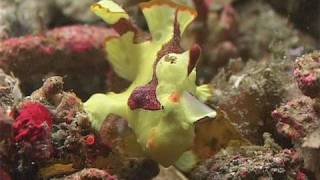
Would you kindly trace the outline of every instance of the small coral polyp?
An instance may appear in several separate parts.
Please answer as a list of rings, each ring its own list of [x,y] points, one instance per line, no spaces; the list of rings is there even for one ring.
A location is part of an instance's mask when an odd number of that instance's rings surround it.
[[[205,117],[214,117],[216,112],[203,103],[211,96],[208,85],[196,86],[196,64],[200,54],[200,46],[194,45],[189,51],[184,51],[180,45],[181,35],[196,16],[196,11],[188,7],[176,4],[168,0],[154,0],[149,2],[141,3],[140,7],[148,24],[151,38],[144,38],[145,34],[133,24],[128,15],[120,6],[110,0],[103,0],[92,6],[92,10],[105,21],[113,26],[119,35],[106,39],[106,49],[107,57],[114,70],[119,76],[133,82],[124,92],[118,94],[111,92],[104,94],[94,94],[84,105],[86,110],[95,129],[99,130],[104,120],[114,114],[125,118],[137,137],[137,141],[147,155],[165,166],[171,165],[186,151],[191,147],[194,135],[194,123]]]

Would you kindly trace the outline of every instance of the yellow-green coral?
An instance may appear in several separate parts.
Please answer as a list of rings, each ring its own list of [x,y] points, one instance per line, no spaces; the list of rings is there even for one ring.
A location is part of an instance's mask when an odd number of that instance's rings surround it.
[[[178,5],[168,0],[151,0],[153,1],[139,4],[148,24],[149,29],[152,39],[141,42],[137,41],[137,32],[132,27],[121,31],[118,36],[108,39],[106,43],[106,50],[108,59],[118,75],[132,82],[128,89],[119,94],[110,92],[106,94],[94,94],[85,104],[85,108],[89,115],[94,128],[99,129],[102,123],[108,115],[115,114],[128,120],[129,125],[137,136],[137,140],[146,154],[165,166],[171,165],[180,157],[182,153],[188,150],[192,144],[194,135],[194,122],[207,116],[210,117],[215,117],[215,111],[211,109],[201,102],[207,99],[211,95],[208,90],[208,86],[203,86],[197,87],[195,83],[196,79],[196,74],[195,65],[200,53],[199,46],[194,46],[188,51],[183,51],[179,43],[181,35],[189,24],[195,18],[196,14],[194,10],[184,6]],[[92,6],[92,10],[109,24],[116,25],[129,26],[130,22],[128,14],[119,6],[111,0],[103,0]]]

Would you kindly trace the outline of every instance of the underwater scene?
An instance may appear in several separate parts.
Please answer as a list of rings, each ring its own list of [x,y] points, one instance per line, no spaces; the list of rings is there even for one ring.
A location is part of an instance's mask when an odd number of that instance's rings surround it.
[[[320,180],[320,0],[0,0],[0,180]]]

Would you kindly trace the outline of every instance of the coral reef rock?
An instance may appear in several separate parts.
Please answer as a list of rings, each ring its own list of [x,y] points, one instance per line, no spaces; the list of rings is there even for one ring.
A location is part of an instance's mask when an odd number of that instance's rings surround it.
[[[296,157],[296,153],[292,150],[282,150],[278,152],[272,149],[259,146],[244,146],[239,148],[222,150],[222,151],[210,159],[209,159],[204,162],[190,173],[190,179],[195,180],[209,180],[232,179],[242,179],[246,180],[253,179],[296,179],[300,175],[301,171],[302,161]]]
[[[319,154],[320,148],[320,143],[319,139],[320,131],[319,97],[319,93],[320,87],[318,83],[320,66],[319,67],[320,57],[320,52],[314,52],[312,53],[303,55],[296,60],[294,75],[300,89],[306,96],[301,95],[301,96],[293,99],[278,108],[272,112],[272,116],[278,121],[277,126],[278,131],[290,138],[295,147],[304,160],[305,168],[314,172],[316,177],[320,177],[320,158]]]

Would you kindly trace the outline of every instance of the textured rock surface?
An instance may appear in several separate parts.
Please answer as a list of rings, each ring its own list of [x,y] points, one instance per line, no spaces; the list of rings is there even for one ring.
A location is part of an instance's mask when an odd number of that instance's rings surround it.
[[[7,72],[11,72],[21,80],[21,86],[24,93],[29,94],[34,90],[41,85],[43,78],[52,75],[60,75],[65,77],[66,89],[72,89],[79,94],[80,97],[85,98],[95,91],[103,91],[105,88],[105,78],[107,71],[107,63],[105,59],[105,54],[103,47],[105,38],[114,34],[113,30],[92,26],[78,25],[54,29],[42,34],[17,38],[13,38],[0,42],[0,67]]]
[[[15,6],[16,4],[16,11],[15,13],[17,17],[17,21],[19,22],[19,26],[17,29],[17,35],[34,33],[38,33],[48,29],[48,28],[50,24],[54,18],[54,5],[52,1],[53,0],[24,0],[22,1],[16,1]]]
[[[93,4],[99,0],[83,0],[79,1],[75,0],[55,0],[56,5],[58,9],[62,12],[63,15],[77,21],[89,23],[97,22],[99,18],[96,16],[91,12],[89,7]]]
[[[198,167],[192,171],[190,175],[190,179],[195,180],[209,180],[232,179],[241,179],[245,180],[254,179],[295,179],[298,177],[302,163],[301,159],[297,158],[296,153],[291,150],[282,150],[278,152],[264,147],[256,146],[244,146],[239,148],[222,150],[222,151],[210,159],[209,159],[204,162]]]
[[[236,40],[237,42],[236,44],[239,50],[241,55],[244,59],[248,58],[259,59],[271,53],[279,57],[283,57],[291,49],[295,49],[300,47],[306,49],[314,47],[314,40],[302,33],[294,27],[292,23],[285,18],[278,14],[276,12],[271,6],[266,3],[262,1],[247,1],[242,4],[240,3],[236,8],[239,13],[239,32],[239,36]]]
[[[314,53],[306,54],[296,59],[294,73],[295,78],[297,81],[299,87],[303,93],[307,96],[312,97],[310,98],[320,97],[320,71],[319,73],[320,65],[320,52],[312,52]]]
[[[115,176],[110,175],[107,171],[97,169],[93,168],[87,168],[68,176],[61,178],[51,178],[54,180],[88,180],[92,179],[103,180],[115,180],[119,179]]]
[[[15,12],[16,8],[12,1],[6,0],[4,0],[0,2],[0,9],[1,7],[0,14],[0,40],[5,39],[13,35],[16,27],[18,23]]]
[[[274,128],[276,122],[270,116],[271,112],[282,102],[286,101],[287,97],[295,95],[300,92],[296,90],[293,79],[289,78],[288,74],[292,74],[291,60],[273,59],[271,61],[265,60],[259,62],[249,61],[242,70],[240,67],[244,65],[238,64],[240,61],[234,61],[217,75],[212,82],[214,86],[216,95],[214,100],[216,105],[225,111],[230,120],[234,123],[242,135],[254,143],[262,144],[262,132],[271,132],[274,134],[278,134]],[[239,65],[241,70],[239,72]]]
[[[319,32],[320,28],[320,18],[318,14],[320,10],[320,4],[318,0],[286,0],[282,1],[272,0],[267,0],[266,2],[270,3],[279,13],[286,15],[300,28],[316,37],[318,40],[318,44],[320,41],[320,36]]]
[[[304,163],[306,168],[314,172],[316,177],[320,177],[319,160],[320,143],[319,138],[320,132],[319,97],[318,72],[320,68],[319,65],[319,52],[313,52],[315,53],[306,54],[296,59],[294,74],[295,78],[300,89],[306,96],[301,96],[293,99],[273,111],[272,116],[278,121],[277,126],[278,131],[290,138],[297,150],[304,159]]]
[[[24,1],[16,0],[2,0],[0,3],[1,10],[0,11],[0,39],[5,39],[9,37],[18,36],[29,34],[38,33],[47,30],[53,26],[70,24],[79,23],[93,23],[98,22],[98,18],[90,11],[90,5],[98,0],[84,0],[80,1],[74,0],[22,0]]]
[[[4,110],[9,110],[11,107],[12,106],[22,98],[22,94],[20,89],[19,86],[19,80],[12,76],[10,76],[4,73],[4,72],[1,68],[0,70],[0,104],[1,108],[4,108]]]

